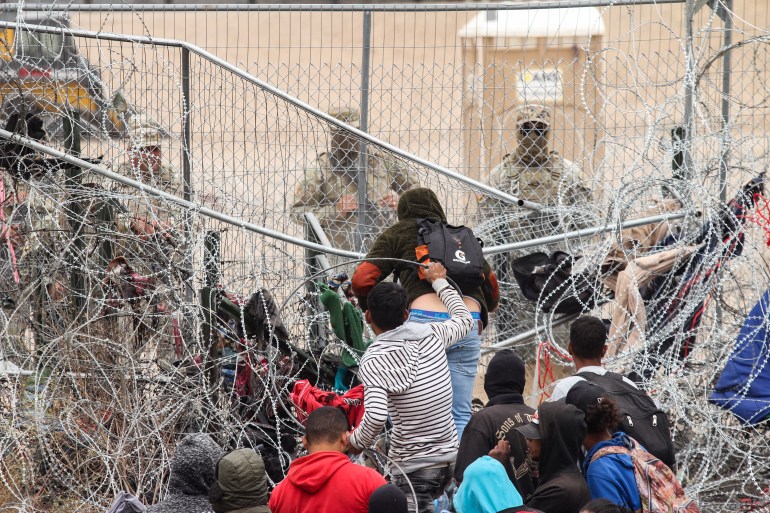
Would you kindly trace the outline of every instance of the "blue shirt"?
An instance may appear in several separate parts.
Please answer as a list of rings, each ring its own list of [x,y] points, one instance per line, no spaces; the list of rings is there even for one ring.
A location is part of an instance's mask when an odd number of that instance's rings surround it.
[[[598,450],[604,447],[613,446],[619,446],[631,449],[633,442],[624,432],[616,432],[611,440],[601,442],[592,447],[586,456],[583,467],[584,474],[591,494],[592,499],[604,498],[612,501],[619,505],[637,511],[641,509],[641,498],[637,487],[634,470],[634,465],[630,455],[626,454],[609,454],[601,457],[592,462],[591,460]]]

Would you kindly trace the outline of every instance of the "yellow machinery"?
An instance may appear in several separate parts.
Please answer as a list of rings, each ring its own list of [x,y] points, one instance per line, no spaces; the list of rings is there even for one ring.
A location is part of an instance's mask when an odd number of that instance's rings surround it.
[[[114,99],[107,99],[104,94],[104,87],[99,72],[79,53],[72,36],[65,33],[49,33],[28,29],[0,28],[0,101],[5,118],[14,112],[29,111],[47,112],[58,116],[72,109],[78,112],[87,132],[105,134],[114,137],[124,133],[127,104],[119,93]],[[25,25],[37,25],[70,28],[66,15],[45,13],[38,19],[25,16]],[[15,21],[15,12],[0,16],[4,21]]]

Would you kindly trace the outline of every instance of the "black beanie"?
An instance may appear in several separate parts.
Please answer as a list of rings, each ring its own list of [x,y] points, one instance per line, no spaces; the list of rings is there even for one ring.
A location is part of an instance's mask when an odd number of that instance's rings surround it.
[[[368,513],[408,513],[408,507],[406,495],[399,488],[392,484],[387,484],[379,487],[372,493],[369,500]]]
[[[524,362],[515,352],[509,349],[505,349],[496,353],[489,363],[485,377],[484,384],[485,391],[489,399],[502,394],[517,393],[523,393],[526,381]]]

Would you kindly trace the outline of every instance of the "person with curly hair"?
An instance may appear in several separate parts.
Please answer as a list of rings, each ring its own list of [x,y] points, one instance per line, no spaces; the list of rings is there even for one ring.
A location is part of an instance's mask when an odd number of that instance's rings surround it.
[[[607,396],[602,388],[592,383],[582,381],[572,386],[565,399],[565,403],[574,405],[585,413],[587,430],[583,443],[586,454],[583,464],[583,471],[592,499],[607,499],[618,505],[637,511],[641,509],[641,498],[637,487],[634,470],[634,462],[628,453],[609,454],[593,459],[600,449],[610,446],[619,446],[630,450],[634,448],[637,442],[621,431],[614,432],[619,423],[619,410],[613,399]]]

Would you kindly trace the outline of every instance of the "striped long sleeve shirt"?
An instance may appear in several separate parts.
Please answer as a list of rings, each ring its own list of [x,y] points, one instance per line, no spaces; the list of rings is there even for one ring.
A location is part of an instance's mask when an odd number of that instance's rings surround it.
[[[433,465],[455,461],[458,445],[458,437],[451,412],[452,392],[449,370],[445,350],[462,339],[474,328],[474,321],[462,298],[444,279],[433,281],[433,287],[450,313],[450,320],[426,324],[408,322],[393,330],[380,334],[367,350],[361,361],[358,376],[364,386],[365,413],[360,424],[351,435],[350,443],[357,448],[368,448],[383,428],[389,415],[393,424],[389,457],[396,466],[391,470],[406,473]]]

